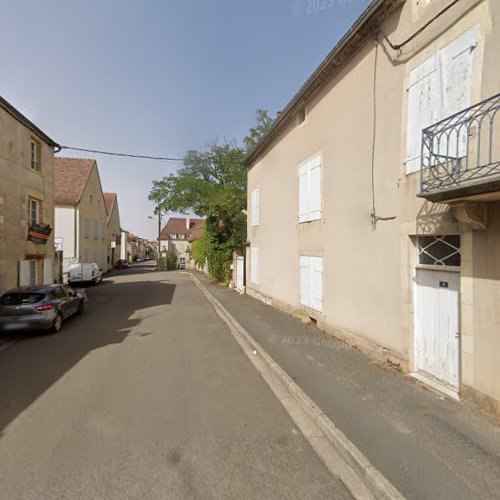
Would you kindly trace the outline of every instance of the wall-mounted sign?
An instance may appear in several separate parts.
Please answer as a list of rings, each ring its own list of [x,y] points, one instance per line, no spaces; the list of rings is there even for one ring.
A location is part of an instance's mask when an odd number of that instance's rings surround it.
[[[112,249],[116,248],[116,243],[115,241],[111,241],[111,247]]]
[[[446,281],[440,281],[439,284],[440,287],[443,288],[448,288],[448,282]]]
[[[46,224],[35,224],[29,226],[28,235],[27,239],[37,244],[46,244],[52,231],[51,226]]]
[[[54,243],[56,252],[57,251],[62,251],[63,249],[63,238],[55,238]]]

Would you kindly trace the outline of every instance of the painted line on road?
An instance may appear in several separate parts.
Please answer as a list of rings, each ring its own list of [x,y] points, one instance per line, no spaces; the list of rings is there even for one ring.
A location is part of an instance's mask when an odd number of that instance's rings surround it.
[[[390,482],[369,461],[353,443],[346,437],[324,413],[267,353],[243,327],[208,290],[197,277],[191,274],[193,281],[207,298],[223,321],[228,325],[230,331],[242,349],[274,393],[280,402],[331,473],[342,481],[356,499],[387,500],[404,500],[404,498]]]

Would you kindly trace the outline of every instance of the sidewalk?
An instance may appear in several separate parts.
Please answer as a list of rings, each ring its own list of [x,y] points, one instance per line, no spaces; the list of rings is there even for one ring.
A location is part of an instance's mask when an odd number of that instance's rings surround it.
[[[500,428],[469,405],[445,398],[429,390],[390,368],[382,367],[360,352],[250,297],[212,283],[201,273],[195,272],[196,276],[229,312],[306,393],[389,481],[408,499],[500,499]]]

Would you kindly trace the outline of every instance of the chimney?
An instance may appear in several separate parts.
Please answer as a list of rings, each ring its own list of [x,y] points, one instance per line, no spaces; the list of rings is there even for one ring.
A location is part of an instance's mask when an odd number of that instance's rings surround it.
[[[189,230],[190,228],[190,217],[187,217],[186,220],[186,230]]]

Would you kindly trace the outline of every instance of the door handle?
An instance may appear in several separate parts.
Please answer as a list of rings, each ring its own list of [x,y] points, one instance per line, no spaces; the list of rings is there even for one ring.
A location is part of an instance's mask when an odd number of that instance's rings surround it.
[[[461,337],[461,333],[459,332],[455,332],[455,336],[456,338],[460,338]]]

